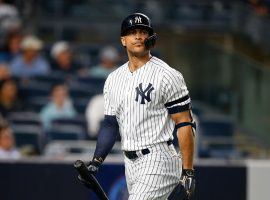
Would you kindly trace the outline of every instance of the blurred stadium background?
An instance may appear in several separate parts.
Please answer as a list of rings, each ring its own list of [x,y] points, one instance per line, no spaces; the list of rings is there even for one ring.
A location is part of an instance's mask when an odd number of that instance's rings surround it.
[[[143,12],[151,18],[159,40],[153,54],[165,60],[173,67],[181,71],[188,85],[193,102],[193,110],[197,117],[199,126],[196,149],[197,190],[196,199],[203,200],[269,200],[268,193],[270,174],[270,91],[270,0],[173,0],[169,1],[157,0],[78,0],[74,1],[68,0],[0,0],[0,99],[1,121],[8,121],[16,142],[15,146],[18,151],[0,159],[0,200],[63,199],[97,199],[94,195],[77,183],[72,165],[76,159],[90,160],[95,147],[96,131],[90,126],[94,123],[85,110],[94,108],[94,118],[100,115],[99,104],[90,103],[93,97],[100,97],[106,76],[106,70],[101,70],[101,75],[93,72],[96,67],[101,67],[102,51],[106,47],[113,50],[104,53],[109,57],[116,57],[117,67],[127,59],[119,40],[121,20],[127,15],[134,12]],[[112,200],[128,199],[125,187],[123,161],[119,141],[98,175],[99,179]],[[48,129],[41,112],[50,101],[51,88],[60,84],[64,92],[69,91],[69,96],[74,109],[74,114],[60,115],[51,119],[51,123]],[[35,56],[42,58],[48,69],[38,73],[18,73],[16,59],[25,53],[27,48],[37,49]],[[55,63],[57,55],[68,48],[72,58],[72,69],[63,70]],[[12,91],[14,98],[5,97],[10,95],[8,91]],[[5,86],[7,82],[12,82],[11,87]],[[65,41],[64,45],[59,45],[58,41]],[[10,40],[14,35],[14,46]],[[5,130],[5,122],[0,131]]]

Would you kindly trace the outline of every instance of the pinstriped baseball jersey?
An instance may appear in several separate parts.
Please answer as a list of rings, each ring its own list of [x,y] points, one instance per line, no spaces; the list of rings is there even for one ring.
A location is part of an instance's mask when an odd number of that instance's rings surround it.
[[[122,149],[129,151],[144,149],[156,144],[173,139],[174,121],[170,118],[170,114],[177,113],[190,107],[190,99],[185,82],[181,73],[167,65],[165,62],[155,57],[151,57],[149,61],[143,66],[133,72],[130,72],[127,62],[109,75],[104,86],[105,111],[105,115],[115,115],[117,119],[121,136]]]

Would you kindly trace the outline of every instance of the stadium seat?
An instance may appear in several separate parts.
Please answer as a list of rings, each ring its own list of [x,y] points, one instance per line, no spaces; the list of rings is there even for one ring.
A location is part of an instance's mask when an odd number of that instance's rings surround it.
[[[87,98],[89,99],[95,95],[99,93],[97,88],[96,88],[93,86],[89,86],[84,84],[84,85],[79,83],[77,84],[71,84],[70,86],[69,93],[70,91],[70,96],[73,98]]]
[[[41,128],[42,128],[42,123],[38,114],[34,112],[13,112],[9,114],[8,119],[12,126],[13,125],[32,125],[37,126]]]
[[[46,133],[50,141],[55,140],[80,140],[85,138],[85,133],[84,129],[80,126],[76,125],[55,125],[57,126],[53,126],[51,130]]]
[[[40,154],[42,153],[45,142],[43,133],[41,127],[34,125],[26,125],[22,124],[18,125],[19,124],[14,124],[11,126],[15,137],[16,142],[16,146],[23,149],[24,148],[28,148],[30,149],[28,153],[35,154]]]
[[[51,73],[47,75],[37,76],[33,78],[33,80],[39,83],[46,84],[50,85],[51,86],[55,84],[60,82],[64,82],[65,81],[65,77],[63,72],[62,74],[60,71],[55,71],[51,72]]]
[[[199,155],[201,157],[228,158],[235,157],[237,153],[237,152],[234,139],[235,127],[233,123],[229,118],[221,116],[207,116],[209,117],[201,118],[200,122],[199,133],[199,139],[198,141]]]
[[[33,97],[29,98],[26,102],[28,106],[29,105],[28,109],[35,112],[39,113],[45,105],[49,102],[50,98],[46,96],[47,97],[40,96],[36,96],[38,97]]]
[[[84,115],[86,110],[86,108],[88,104],[90,98],[74,98],[73,100],[73,104],[75,108],[76,111],[80,114]]]
[[[71,117],[67,118],[58,118],[53,120],[52,123],[53,126],[70,125],[73,125],[81,127],[86,133],[87,129],[87,126],[85,117],[82,115],[78,115],[78,116],[70,118]]]
[[[92,76],[88,77],[78,77],[78,81],[83,83],[96,85],[96,84],[100,85],[104,85],[105,81],[105,79],[103,78],[91,77]]]
[[[19,85],[19,92],[23,97],[23,98],[27,100],[28,99],[32,97],[43,96],[49,96],[51,87],[49,84],[36,82],[37,81],[30,81],[29,84],[25,85]]]
[[[200,121],[201,134],[204,136],[218,137],[219,136],[230,138],[233,137],[234,131],[234,125],[231,120],[227,119],[220,119],[216,118],[212,119],[206,119],[202,118]]]
[[[103,78],[91,77],[91,76],[89,77],[77,77],[74,82],[73,85],[80,85],[88,88],[92,91],[96,93],[101,93],[103,92],[104,82],[105,84],[105,79]]]

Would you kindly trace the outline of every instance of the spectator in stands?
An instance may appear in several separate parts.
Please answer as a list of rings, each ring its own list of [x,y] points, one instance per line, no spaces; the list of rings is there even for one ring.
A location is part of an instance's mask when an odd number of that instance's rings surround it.
[[[86,109],[86,113],[85,113],[88,126],[88,133],[91,138],[96,138],[99,130],[100,124],[103,121],[104,117],[104,100],[103,95],[97,95],[93,97],[92,97],[89,102]],[[116,48],[115,48],[111,46],[105,46],[100,52],[100,64],[91,68],[90,71],[90,75],[93,77],[103,78],[106,79],[109,74],[116,69],[117,63],[119,60],[119,54]]]
[[[103,95],[97,95],[90,99],[90,100],[87,106],[86,111],[86,117],[88,129],[88,134],[90,138],[97,138],[98,132],[100,127],[100,123],[103,121],[104,117],[104,100]]]
[[[262,2],[264,1],[258,0],[249,0],[249,3],[253,10],[260,15],[264,16],[268,15],[269,11],[268,7]]]
[[[11,77],[11,73],[9,69],[8,64],[4,63],[0,63],[0,81],[2,81],[10,78]]]
[[[10,66],[12,74],[13,75],[18,77],[27,78],[39,75],[43,75],[48,73],[50,69],[50,68],[47,61],[40,55],[40,50],[42,49],[43,45],[42,41],[36,37],[34,36],[26,36],[22,41],[21,47],[22,51],[22,55],[17,56],[17,57],[12,60]]]
[[[18,91],[16,82],[12,79],[6,79],[8,80],[1,81],[0,84],[0,112],[3,117],[7,117],[10,112],[18,111],[22,111],[23,109],[23,105],[21,101],[19,100],[18,95]]]
[[[11,129],[9,126],[9,125],[6,120],[1,119],[0,122],[0,159],[17,159],[21,157],[21,156],[20,152],[16,149],[15,148],[15,142],[13,134]]]
[[[20,28],[21,26],[21,22],[18,10],[16,7],[10,4],[6,3],[8,1],[2,0],[0,0],[0,32],[7,32],[11,30],[15,30]]]
[[[9,32],[4,43],[4,45],[0,50],[0,62],[4,62],[9,63],[12,59],[18,55],[19,55],[21,48],[22,35],[20,32],[16,31]]]
[[[43,123],[45,130],[49,130],[52,126],[51,124],[52,120],[63,117],[74,117],[76,114],[76,112],[71,101],[69,97],[68,90],[67,86],[61,83],[62,84],[57,84],[52,88],[51,95],[51,101],[43,108],[42,109],[40,115],[41,115],[41,119]]]
[[[119,54],[116,48],[115,48],[111,46],[105,46],[101,51],[99,56],[100,58],[100,64],[96,65],[98,66],[93,66],[90,70],[90,75],[94,77],[102,78],[106,78],[111,72],[115,70],[117,66],[117,62],[119,61]]]
[[[103,95],[97,95],[90,99],[86,109],[86,113],[85,113],[88,126],[88,133],[91,138],[96,138],[97,135],[99,130],[100,124],[103,121],[104,117],[104,100]],[[90,75],[93,77],[102,78],[106,79],[109,74],[116,69],[117,63],[119,60],[119,54],[116,48],[115,48],[111,46],[107,46],[102,49],[101,49],[99,57],[100,57],[100,64],[91,68],[90,71]]]
[[[71,47],[69,43],[64,41],[59,41],[61,42],[56,42],[53,46],[51,50],[51,56],[53,59],[51,65],[53,71],[58,71],[63,72],[66,74],[82,73],[80,72],[83,71],[83,67],[77,61],[76,63],[73,57],[73,53]]]

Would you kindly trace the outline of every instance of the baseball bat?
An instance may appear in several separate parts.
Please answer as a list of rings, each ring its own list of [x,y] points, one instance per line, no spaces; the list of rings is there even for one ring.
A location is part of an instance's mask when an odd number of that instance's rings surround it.
[[[188,196],[187,195],[186,191],[184,187],[180,182],[173,190],[167,199],[168,200],[189,200]]]
[[[79,160],[77,160],[74,164],[74,168],[78,171],[79,175],[88,183],[87,186],[94,191],[97,196],[98,196],[100,200],[109,200],[109,199],[104,191],[98,181],[93,174],[89,173],[89,172],[86,166],[83,161]]]

